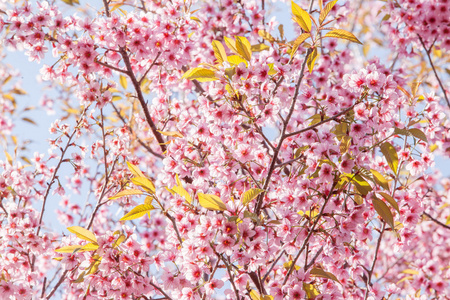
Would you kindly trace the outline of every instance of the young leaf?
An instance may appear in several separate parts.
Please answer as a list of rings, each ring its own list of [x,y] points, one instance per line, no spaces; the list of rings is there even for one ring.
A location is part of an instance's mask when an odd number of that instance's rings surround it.
[[[261,193],[264,191],[264,190],[256,188],[253,188],[243,193],[241,197],[241,202],[245,205],[246,205],[255,198]]]
[[[179,132],[175,131],[160,131],[158,130],[162,135],[176,137],[181,138],[185,137]]]
[[[55,249],[55,252],[62,253],[71,253],[89,251],[95,250],[97,249],[93,249],[89,250],[88,248],[84,249],[84,245],[71,245],[69,246],[65,246]],[[98,249],[98,244],[97,247]],[[89,245],[88,243],[87,245]],[[93,243],[92,245],[94,245]]]
[[[298,5],[292,1],[292,12],[294,16],[293,18],[300,26],[305,32],[310,32],[311,30],[311,24],[312,26],[311,20],[309,14],[305,11]]]
[[[310,272],[310,273],[312,276],[325,278],[333,280],[339,283],[341,283],[340,282],[335,275],[329,272],[324,271],[322,268],[313,268]]]
[[[67,230],[74,234],[79,238],[90,242],[97,243],[97,242],[96,238],[94,234],[88,230],[82,227],[78,226],[71,226],[73,227],[68,227]]]
[[[248,61],[250,61],[252,56],[251,45],[247,38],[239,36],[236,36],[236,48],[239,54]]]
[[[270,47],[264,44],[255,44],[257,45],[252,45],[251,48],[251,52],[260,52],[265,50],[269,50],[270,48]]]
[[[343,174],[351,180],[351,183],[353,183],[358,192],[365,196],[372,190],[372,188],[367,181],[363,179],[360,175],[350,174]]]
[[[129,162],[127,162],[127,164],[128,168],[133,175],[137,177],[145,177],[144,175],[137,166]]]
[[[218,210],[222,211],[226,210],[226,206],[218,196],[211,194],[207,194],[199,193],[198,196],[199,202],[201,206],[207,209],[214,210]]]
[[[237,65],[241,63],[246,63],[244,64],[248,65],[247,61],[239,56],[240,55],[232,55],[228,57],[228,62],[232,65]]]
[[[329,2],[325,7],[320,13],[319,20],[319,24],[321,25],[330,12],[336,3],[338,1],[336,0]]]
[[[318,56],[318,53],[317,48],[314,48],[313,52],[308,56],[307,62],[308,68],[310,73],[312,73],[314,66],[316,60]]]
[[[390,195],[384,192],[377,192],[389,203],[390,203],[393,208],[399,213],[400,213],[398,204],[397,203],[394,198]]]
[[[226,44],[229,49],[233,52],[237,54],[239,54],[236,48],[236,44],[235,40],[232,39],[227,37],[224,37],[225,44]]]
[[[362,45],[362,43],[351,33],[345,30],[341,29],[334,29],[326,34],[325,36],[324,34],[324,38],[326,37],[330,37],[343,39],[351,41]]]
[[[426,135],[421,130],[416,128],[411,128],[413,129],[409,129],[409,132],[415,137],[427,143],[428,143],[428,141]]]
[[[311,34],[309,33],[302,33],[301,35],[297,37],[293,44],[293,47],[291,51],[291,57],[293,57],[298,49],[298,48],[307,38],[311,36]]]
[[[381,200],[374,196],[372,198],[372,202],[374,207],[376,211],[388,225],[390,225],[393,230],[394,230],[394,226],[395,227],[392,213],[387,205]]]
[[[138,186],[142,187],[143,188],[147,191],[153,194],[155,193],[155,187],[154,185],[148,178],[144,177],[135,177],[131,179],[131,182]]]
[[[114,200],[112,199],[117,199],[125,196],[136,195],[140,195],[144,193],[140,190],[136,189],[126,189],[128,190],[123,190],[119,192],[113,196],[108,199]]]
[[[303,282],[303,289],[305,292],[307,296],[307,299],[315,299],[319,294],[320,296],[320,292],[316,289],[314,285],[309,283]]]
[[[384,178],[384,176],[377,171],[372,169],[370,171],[372,174],[376,183],[385,189],[389,191],[389,185],[388,181]]]
[[[182,78],[190,80],[196,80],[200,82],[205,82],[218,80],[219,79],[215,77],[215,72],[211,70],[199,67],[188,70],[182,77]]]
[[[397,174],[398,162],[398,157],[397,153],[395,149],[389,142],[384,142],[380,147],[381,152],[382,152],[386,159],[391,169],[394,173],[395,174]]]
[[[126,236],[124,234],[120,234],[118,238],[116,238],[118,239],[114,241],[112,245],[112,248],[115,248],[119,246],[122,242],[126,240]]]
[[[181,186],[174,186],[172,189],[175,193],[182,197],[190,204],[192,201],[192,199],[188,192]]]
[[[212,43],[213,48],[215,57],[217,57],[216,58],[220,65],[221,64],[225,61],[227,61],[227,56],[224,48],[221,42],[217,41],[218,40],[213,40]]]
[[[262,37],[265,41],[266,40],[271,43],[275,41],[275,39],[271,34],[264,30],[259,30],[258,33],[258,35]]]
[[[126,90],[127,88],[127,80],[125,76],[121,75],[120,76],[119,78],[121,86]]]
[[[120,221],[123,221],[136,219],[141,217],[145,215],[147,213],[150,218],[150,211],[154,209],[155,208],[151,205],[147,204],[142,204],[135,207],[129,212],[120,219]]]

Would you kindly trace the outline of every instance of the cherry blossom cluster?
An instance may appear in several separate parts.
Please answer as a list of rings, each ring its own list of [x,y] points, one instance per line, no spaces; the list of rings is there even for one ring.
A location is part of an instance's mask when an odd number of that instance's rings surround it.
[[[351,32],[344,30],[359,8],[349,1],[302,1],[290,4],[297,36],[290,42],[275,18],[268,19],[269,3],[257,1],[169,1],[104,2],[104,7],[93,16],[65,16],[57,5],[45,1],[8,7],[0,22],[4,44],[13,50],[24,50],[30,61],[40,62],[51,51],[55,64],[42,66],[40,78],[59,91],[59,99],[43,96],[42,104],[61,115],[50,126],[49,154],[34,153],[27,167],[16,161],[0,162],[0,290],[7,299],[51,298],[74,299],[377,299],[417,296],[443,298],[450,293],[448,264],[449,182],[437,172],[432,173],[435,154],[448,155],[450,147],[448,108],[440,103],[435,81],[409,83],[414,70],[396,69],[394,63],[376,58],[367,60],[341,42],[361,43]],[[411,52],[405,45],[448,48],[447,1],[389,1],[385,8],[390,18],[369,14],[372,21],[389,25],[390,37],[405,62]],[[13,130],[10,119],[13,101],[1,98],[0,124],[7,134]],[[59,202],[56,219],[48,220],[49,201]],[[57,219],[71,233],[63,235],[49,225]],[[9,72],[0,68],[0,79],[6,80]]]

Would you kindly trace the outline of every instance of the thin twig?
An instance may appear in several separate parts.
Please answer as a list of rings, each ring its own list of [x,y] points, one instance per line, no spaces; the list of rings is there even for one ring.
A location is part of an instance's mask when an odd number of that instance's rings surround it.
[[[325,201],[311,228],[300,249],[293,261],[291,266],[283,282],[284,286],[292,273],[295,267],[295,264],[298,259],[308,243],[311,236],[315,229],[315,228],[323,214],[324,211],[327,204],[331,198],[333,194],[334,187],[337,185],[333,181],[333,184],[330,190],[328,195],[325,200]]]
[[[450,229],[450,226],[447,225],[441,222],[433,217],[429,214],[425,212],[423,212],[423,215],[427,216],[429,218],[434,222],[439,225],[447,229]]]
[[[378,256],[378,252],[381,242],[383,234],[385,230],[386,223],[384,221],[383,223],[379,238],[378,239],[375,251],[374,257],[371,268],[372,269],[368,270],[368,274],[366,284],[366,290],[364,300],[367,300],[369,291],[369,285],[371,285],[371,279],[375,266]]]
[[[450,108],[450,101],[448,97],[445,89],[438,75],[435,67],[433,63],[432,59],[430,55],[431,48],[429,49],[427,49],[425,44],[419,34],[418,37],[427,55],[429,62],[437,80],[443,93],[445,99],[449,108]]]

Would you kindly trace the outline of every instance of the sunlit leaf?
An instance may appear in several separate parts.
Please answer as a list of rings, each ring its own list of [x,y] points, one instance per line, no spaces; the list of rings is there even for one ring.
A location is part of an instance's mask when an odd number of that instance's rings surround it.
[[[303,282],[303,290],[304,290],[306,294],[308,299],[313,299],[319,295],[320,295],[320,293],[315,287],[313,284],[308,284],[310,283]]]
[[[236,44],[235,40],[232,39],[225,36],[224,39],[225,43],[230,50],[236,54],[240,55],[239,54],[236,48]]]
[[[80,251],[83,247],[83,245],[71,245],[69,246],[65,246],[55,249],[55,252],[62,253],[74,253]],[[85,250],[83,251],[87,251],[89,250]]]
[[[115,199],[120,198],[125,196],[136,195],[140,195],[144,193],[140,190],[136,189],[126,189],[128,190],[123,190],[119,192],[113,196],[108,199],[114,200],[112,199]]]
[[[353,34],[345,30],[341,29],[334,29],[326,34],[325,36],[324,34],[324,38],[327,37],[338,38],[348,40],[355,43],[362,44]]]
[[[376,183],[382,187],[386,190],[389,190],[389,184],[385,177],[382,174],[375,170],[371,169],[370,171],[372,174]]]
[[[260,44],[252,45],[251,47],[251,51],[254,52],[260,52],[265,50],[269,50],[270,48],[270,47],[262,43]]]
[[[241,57],[237,55],[230,55],[232,56],[228,56],[228,62],[232,65],[237,65],[241,63],[246,63],[244,64],[248,65],[247,61]]]
[[[187,71],[182,77],[182,78],[190,80],[196,80],[201,82],[214,81],[219,79],[215,77],[215,72],[211,70],[199,67],[195,68],[193,68]]]
[[[348,178],[350,179],[352,184],[354,184],[354,185],[358,192],[365,196],[371,191],[372,191],[372,188],[366,180],[364,180],[364,178],[359,175],[351,174],[343,174]]]
[[[180,132],[174,131],[160,131],[158,130],[162,135],[167,136],[182,138],[184,137]]]
[[[214,54],[216,58],[219,63],[220,64],[227,60],[227,56],[225,50],[225,49],[222,44],[222,43],[216,40],[213,40],[212,43]]]
[[[415,137],[423,141],[428,143],[427,137],[426,136],[423,131],[420,131],[422,130],[415,128],[411,128],[413,129],[409,129],[409,132]]]
[[[226,206],[218,196],[212,194],[208,194],[198,193],[198,197],[200,205],[206,209],[223,211],[226,210]]]
[[[310,73],[312,73],[314,66],[316,60],[318,56],[318,53],[317,48],[314,48],[314,49],[310,55],[308,57],[307,62],[308,68]]]
[[[248,41],[246,37],[238,36],[236,36],[236,48],[239,54],[248,61],[250,61],[252,56],[251,45],[249,41]]]
[[[311,20],[309,14],[298,5],[292,1],[291,3],[292,5],[292,12],[294,16],[294,21],[296,21],[304,31],[309,32],[311,31],[311,24],[312,26]]]
[[[78,226],[71,226],[73,227],[68,227],[67,230],[75,234],[78,238],[95,243],[97,243],[97,240],[94,234],[90,231],[82,227]]]
[[[141,217],[147,214],[148,214],[150,218],[150,211],[154,209],[155,208],[151,205],[147,204],[142,204],[135,207],[129,212],[120,219],[120,221],[123,221],[136,219]]]
[[[113,242],[112,247],[113,248],[115,248],[119,246],[122,242],[126,240],[126,236],[124,234],[120,234],[118,238]]]
[[[389,166],[394,173],[395,174],[397,174],[398,164],[398,157],[397,153],[395,149],[389,142],[384,142],[380,147],[380,149],[383,154],[384,155]]]
[[[372,203],[376,211],[381,218],[394,230],[394,222],[392,213],[389,208],[385,203],[385,202],[381,200],[374,196],[372,198]]]
[[[271,34],[264,30],[259,30],[258,32],[259,36],[260,36],[265,40],[266,40],[271,43],[275,41],[275,39]]]
[[[338,1],[336,0],[330,2],[321,10],[319,18],[319,23],[322,24],[324,20],[325,20],[329,13],[332,9],[336,3]]]
[[[137,166],[129,162],[127,162],[127,164],[128,168],[133,175],[137,177],[145,177],[144,175]]]
[[[255,198],[261,193],[264,191],[264,190],[256,188],[253,188],[243,193],[241,197],[241,202],[245,205],[246,205]]]
[[[399,213],[400,213],[398,204],[397,203],[394,198],[390,195],[384,192],[378,192],[378,194],[382,196],[388,203],[390,203],[393,208]]]
[[[314,268],[312,269],[311,269],[310,273],[312,276],[325,278],[333,280],[339,283],[341,283],[340,282],[335,275],[329,272],[327,272],[320,268]]]
[[[144,177],[135,177],[131,179],[131,182],[138,186],[142,187],[143,188],[148,192],[152,193],[153,195],[155,192],[155,187],[153,183],[148,178]]]
[[[119,78],[121,86],[126,90],[127,88],[127,80],[125,76],[121,75],[120,76]]]
[[[297,51],[299,46],[309,37],[311,36],[310,33],[302,33],[301,35],[297,37],[293,44],[293,47],[291,51],[291,57],[293,57]]]

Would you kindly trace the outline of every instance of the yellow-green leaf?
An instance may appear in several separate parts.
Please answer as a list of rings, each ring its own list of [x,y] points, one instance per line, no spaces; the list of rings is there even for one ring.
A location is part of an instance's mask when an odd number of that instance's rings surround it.
[[[265,40],[266,40],[271,43],[275,41],[275,39],[271,34],[264,30],[259,30],[258,32],[259,36],[260,36]]]
[[[71,226],[73,227],[68,227],[67,230],[74,234],[79,238],[90,242],[97,243],[97,240],[94,234],[88,230],[82,227],[78,226]]]
[[[395,174],[397,174],[398,164],[398,157],[397,153],[395,149],[389,142],[384,142],[380,147],[380,149],[387,161],[389,166],[394,173]]]
[[[188,192],[181,186],[174,186],[172,189],[174,192],[185,199],[186,199],[187,202],[190,203],[192,202],[192,199]]]
[[[343,174],[352,181],[350,182],[353,183],[358,192],[365,196],[372,190],[372,188],[367,181],[363,179],[360,175],[350,174]]]
[[[376,211],[387,224],[389,224],[393,231],[395,226],[392,213],[389,208],[385,203],[385,202],[381,200],[374,196],[372,198],[372,202],[374,207]]]
[[[120,76],[119,78],[121,86],[126,90],[127,88],[127,80],[125,76],[121,75]]]
[[[260,52],[265,50],[269,50],[270,48],[270,47],[262,43],[260,44],[252,45],[251,48],[251,52]]]
[[[140,190],[136,189],[126,189],[128,190],[123,190],[119,192],[113,196],[108,199],[112,199],[111,200],[126,196],[135,195],[140,195],[144,193]]]
[[[99,247],[97,243],[87,243],[89,244],[85,244],[81,249],[81,251],[93,251],[98,249]]]
[[[419,271],[418,270],[410,269],[406,269],[402,271],[401,272],[401,273],[414,275],[418,275],[419,273]]]
[[[304,31],[309,32],[311,31],[311,24],[312,26],[311,20],[309,14],[305,11],[298,5],[292,1],[292,12],[294,16],[294,21],[296,21]]]
[[[314,49],[310,55],[308,57],[307,62],[308,68],[310,73],[312,73],[314,66],[316,60],[318,56],[318,53],[317,48],[314,48]]]
[[[145,177],[144,175],[137,166],[129,162],[127,162],[127,164],[128,168],[133,175],[137,177]]]
[[[376,183],[385,189],[389,191],[389,184],[385,177],[382,174],[375,170],[371,169],[370,171],[372,174]]]
[[[322,24],[325,19],[336,3],[338,1],[336,0],[329,2],[325,7],[320,13],[319,19],[319,23]]]
[[[236,36],[236,48],[238,52],[242,57],[248,61],[250,61],[252,56],[251,45],[249,41],[248,41],[246,37],[238,36]]]
[[[334,29],[326,34],[325,36],[324,34],[324,38],[327,37],[338,38],[348,40],[355,43],[362,44],[353,34],[345,30],[341,29]]]
[[[293,263],[293,261],[287,261],[289,262],[285,262],[283,265],[283,267],[287,270],[289,270],[291,267]],[[300,266],[296,265],[294,266],[295,270],[299,270],[300,268]]]
[[[82,250],[83,246],[84,245],[72,245],[68,246],[65,246],[55,249],[55,252],[62,253],[73,253],[77,252],[90,251],[88,250]]]
[[[219,79],[215,77],[215,72],[211,70],[199,67],[196,68],[193,68],[187,71],[182,77],[182,78],[190,80],[196,80],[200,82],[214,81]]]
[[[152,193],[153,195],[155,192],[155,187],[154,185],[148,178],[144,177],[135,177],[131,179],[131,182],[138,186],[142,187],[143,188],[148,192]]]
[[[255,198],[261,193],[264,191],[264,190],[256,188],[253,188],[243,193],[241,197],[241,202],[245,205],[246,205]]]
[[[297,37],[293,44],[293,47],[291,51],[291,57],[293,57],[297,51],[299,46],[309,37],[312,35],[309,33],[302,33],[301,35]]]
[[[213,48],[215,57],[217,57],[216,58],[220,65],[221,64],[225,61],[227,61],[227,56],[224,48],[221,42],[217,41],[218,40],[213,40],[212,43]]]
[[[135,207],[129,212],[120,219],[120,221],[123,221],[136,219],[141,217],[145,215],[147,213],[150,218],[150,211],[154,209],[155,208],[151,205],[147,204],[142,204]]]
[[[8,163],[12,166],[13,164],[13,160],[11,155],[6,151],[4,151],[6,159],[7,159]]]
[[[179,132],[175,131],[160,131],[158,130],[162,135],[176,137],[181,138],[185,137]]]
[[[232,39],[225,36],[224,39],[225,43],[229,49],[233,52],[237,54],[239,54],[236,48],[236,44],[235,40]]]
[[[119,246],[122,242],[126,240],[126,236],[124,234],[120,234],[118,238],[113,242],[112,247],[113,248],[115,248]]]
[[[384,192],[378,192],[387,202],[391,204],[394,209],[399,213],[400,213],[398,204],[397,203],[394,198],[390,195]]]
[[[246,63],[244,64],[248,65],[247,61],[239,56],[240,55],[230,55],[232,56],[228,56],[228,62],[232,65],[237,65],[241,63]]]
[[[226,206],[218,196],[212,194],[208,194],[198,193],[198,197],[200,205],[205,208],[211,210],[217,210],[222,211],[226,210]]]
[[[320,295],[320,293],[315,287],[313,284],[311,284],[303,282],[303,288],[306,293],[308,299],[313,299],[319,295]]]
[[[314,268],[312,269],[311,269],[310,273],[312,276],[325,278],[333,280],[339,283],[341,283],[340,282],[335,275],[329,272],[327,272],[320,268]]]
[[[250,296],[252,300],[273,300],[273,296],[268,295],[262,296],[256,291],[255,290],[251,290],[250,292]]]
[[[416,128],[411,128],[413,129],[409,129],[409,132],[415,137],[423,141],[428,143],[428,141],[426,135],[421,130]]]

